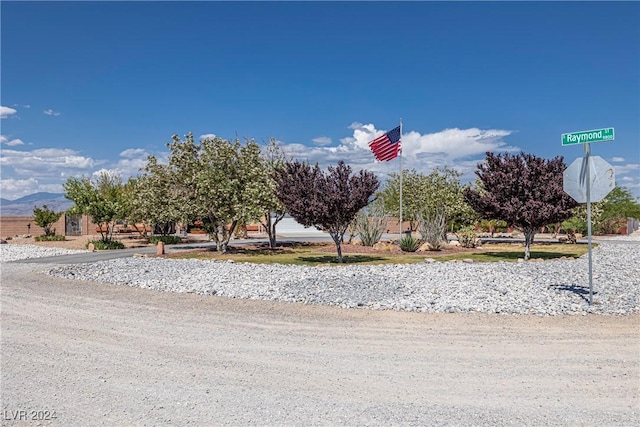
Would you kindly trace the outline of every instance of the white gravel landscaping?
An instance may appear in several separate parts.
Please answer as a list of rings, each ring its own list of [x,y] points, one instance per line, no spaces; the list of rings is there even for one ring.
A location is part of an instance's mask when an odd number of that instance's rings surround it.
[[[51,247],[47,247],[25,244],[2,244],[0,247],[0,260],[3,262],[54,256],[66,255],[78,253],[86,253],[86,250],[74,250]]]
[[[132,257],[86,264],[67,265],[50,268],[49,274],[60,277],[105,282],[166,292],[191,293],[238,298],[381,310],[385,309],[421,312],[475,312],[509,314],[564,315],[593,313],[611,315],[625,315],[639,312],[638,298],[640,293],[640,245],[634,243],[601,243],[593,252],[593,278],[594,290],[593,305],[589,306],[588,269],[587,254],[580,258],[518,263],[505,262],[487,263],[441,262],[368,266],[313,266],[269,265],[212,261]],[[23,245],[2,245],[2,261],[31,257],[82,252]],[[640,236],[624,236],[628,240],[640,240]]]

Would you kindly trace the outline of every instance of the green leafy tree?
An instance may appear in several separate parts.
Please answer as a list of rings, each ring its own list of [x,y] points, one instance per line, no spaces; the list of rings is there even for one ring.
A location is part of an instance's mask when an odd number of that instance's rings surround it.
[[[260,176],[260,181],[262,184],[262,190],[257,197],[256,203],[261,206],[264,212],[260,220],[260,222],[267,232],[269,240],[269,244],[271,248],[275,248],[276,244],[276,229],[277,225],[284,217],[286,213],[286,209],[284,205],[277,196],[276,190],[275,173],[276,169],[282,167],[285,162],[289,160],[282,147],[274,138],[271,138],[262,155],[264,168]]]
[[[502,220],[521,228],[525,236],[525,260],[530,259],[530,246],[537,231],[543,226],[568,219],[571,215],[571,209],[577,205],[573,199],[563,191],[563,172],[566,167],[561,156],[548,160],[522,152],[518,155],[502,154],[496,155],[487,151],[485,161],[477,166],[476,174],[481,184],[476,189],[468,188],[464,190],[464,198],[474,210],[484,219]]]
[[[208,222],[208,232],[218,245],[218,250],[225,251],[231,235],[239,222],[247,223],[259,219],[264,212],[259,202],[263,189],[265,169],[259,146],[252,140],[243,145],[236,139],[234,143],[218,138],[203,141],[202,159],[203,167],[198,175],[197,188],[197,194],[204,208]]]
[[[587,214],[586,203],[577,206],[571,210],[571,217],[561,223],[560,228],[566,231],[568,234],[575,235],[575,233],[585,234],[586,235],[588,231]],[[603,210],[604,200],[603,201],[597,202],[591,204],[591,214],[592,230],[598,230],[601,222]]]
[[[134,224],[143,224],[142,233],[144,234],[147,227],[157,230],[163,235],[168,235],[172,228],[171,224],[179,222],[187,223],[183,210],[182,201],[179,193],[181,190],[170,167],[159,163],[154,155],[148,157],[147,163],[143,169],[144,173],[140,177],[130,178],[125,187],[126,200],[129,205],[129,221]]]
[[[52,236],[56,234],[54,229],[51,228],[52,225],[59,220],[63,213],[64,212],[56,212],[48,208],[47,205],[43,205],[41,208],[35,207],[33,211],[34,217],[34,221],[38,226],[42,227],[44,232],[44,236]]]
[[[285,163],[282,167],[276,170],[275,178],[278,197],[292,217],[301,224],[307,227],[313,226],[320,230],[327,231],[335,243],[339,262],[343,262],[341,245],[345,232],[360,210],[369,204],[371,197],[379,186],[379,181],[373,173],[368,171],[361,171],[353,175],[351,167],[340,161],[336,167],[329,167],[326,175],[317,164],[313,167],[306,163],[295,161]]]
[[[640,203],[627,188],[616,186],[602,201],[591,203],[591,221],[594,234],[613,234],[617,233],[626,226],[627,218],[640,218]],[[560,228],[570,233],[577,233],[586,234],[588,225],[587,221],[586,204],[580,204],[572,210],[572,216],[561,224]]]
[[[445,167],[435,169],[429,174],[418,173],[415,169],[402,171],[403,204],[403,220],[410,221],[412,230],[419,228],[432,228],[437,223],[439,239],[441,240],[445,238],[447,226],[462,222],[467,223],[472,211],[463,199],[463,188],[460,182],[460,173],[453,169]],[[390,175],[383,189],[379,191],[376,195],[385,212],[390,215],[399,217],[399,201],[400,175],[395,173]],[[420,226],[421,222],[430,222]]]
[[[624,187],[617,186],[603,199],[602,212],[598,226],[598,232],[605,234],[610,234],[617,233],[620,229],[626,227],[627,218],[631,218],[640,219],[640,203],[638,198],[634,197],[630,191]]]
[[[111,242],[115,222],[126,219],[128,215],[126,203],[124,199],[123,185],[119,176],[104,171],[93,183],[89,178],[69,178],[63,185],[66,198],[74,202],[74,206],[69,211],[73,214],[85,214],[90,216],[93,222],[99,226],[102,242]]]
[[[170,150],[167,165],[159,164],[156,158],[150,156],[143,179],[153,204],[146,209],[147,215],[158,221],[177,219],[184,223],[201,220],[211,239],[215,241],[219,251],[225,251],[237,225],[258,220],[264,212],[264,207],[260,204],[265,178],[267,174],[259,146],[252,140],[242,144],[236,139],[233,143],[216,136],[197,143],[190,132],[182,141],[178,135],[172,136],[172,142],[167,145]]]

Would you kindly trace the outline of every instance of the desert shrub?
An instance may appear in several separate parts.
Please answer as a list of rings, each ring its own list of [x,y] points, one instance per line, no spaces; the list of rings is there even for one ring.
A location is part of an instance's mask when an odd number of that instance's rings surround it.
[[[63,212],[56,212],[48,208],[47,205],[43,205],[42,208],[34,207],[33,214],[34,212],[34,221],[36,224],[44,229],[45,236],[50,236],[55,235],[55,229],[51,229],[51,225],[58,221],[61,216]]]
[[[400,240],[399,245],[401,250],[405,252],[415,252],[420,247],[421,241],[420,239],[414,237],[409,235],[406,235]]]
[[[98,250],[122,249],[125,249],[125,245],[121,242],[116,240],[107,241],[99,240],[95,240],[88,243],[87,243],[86,247],[88,247],[89,243],[93,243],[95,249]]]
[[[468,248],[474,248],[476,245],[477,234],[473,226],[465,226],[456,232],[456,236],[461,247]]]
[[[45,241],[64,241],[66,240],[65,236],[61,235],[42,235],[41,236],[37,236],[33,239],[38,242]]]
[[[428,243],[430,248],[433,250],[440,250],[444,247],[446,238],[446,228],[445,215],[443,211],[439,209],[430,212],[426,211],[419,215],[418,220],[418,230],[422,238],[422,241]]]
[[[356,218],[357,232],[363,246],[372,246],[380,241],[386,224],[386,220],[382,215],[378,216],[369,216],[362,211],[360,211]]]
[[[149,243],[153,244],[157,244],[158,242],[162,242],[165,244],[177,244],[181,242],[181,240],[179,236],[173,236],[160,235],[156,236],[150,236],[149,239]]]

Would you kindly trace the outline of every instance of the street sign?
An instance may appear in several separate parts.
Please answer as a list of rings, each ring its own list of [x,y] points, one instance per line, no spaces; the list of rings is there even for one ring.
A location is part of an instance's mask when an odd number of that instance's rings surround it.
[[[579,203],[587,203],[587,185],[590,184],[590,202],[597,202],[603,199],[615,186],[615,175],[613,167],[607,162],[599,156],[589,156],[589,179],[590,183],[587,183],[586,163],[587,163],[586,157],[582,157],[575,160],[563,173],[563,190]]]
[[[561,137],[562,146],[606,141],[610,141],[614,140],[614,127],[599,129],[592,130],[575,132],[562,134]]]

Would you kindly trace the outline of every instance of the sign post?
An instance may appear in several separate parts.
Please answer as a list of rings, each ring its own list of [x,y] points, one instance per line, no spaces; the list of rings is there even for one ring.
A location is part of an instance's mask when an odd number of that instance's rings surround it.
[[[586,181],[587,215],[588,249],[588,266],[589,288],[589,305],[593,305],[593,291],[592,268],[592,234],[591,211],[591,195],[590,162],[590,144],[586,143],[584,147],[586,162]]]
[[[614,127],[608,128],[562,134],[561,137],[562,146],[580,144],[584,144],[585,157],[582,162],[582,167],[579,173],[578,179],[572,180],[574,171],[577,170],[574,166],[579,159],[566,169],[563,175],[563,189],[578,202],[587,204],[588,261],[589,291],[589,305],[593,304],[592,244],[591,201],[592,184],[591,171],[591,156],[590,143],[595,142],[610,141],[614,140]],[[605,178],[597,182],[596,189],[598,201],[605,197],[613,188],[615,184],[613,169],[610,165],[600,158],[596,157],[599,169],[595,171],[596,178],[603,176]],[[586,200],[582,200],[581,188],[577,188],[572,184],[579,183],[578,187],[586,186]]]

